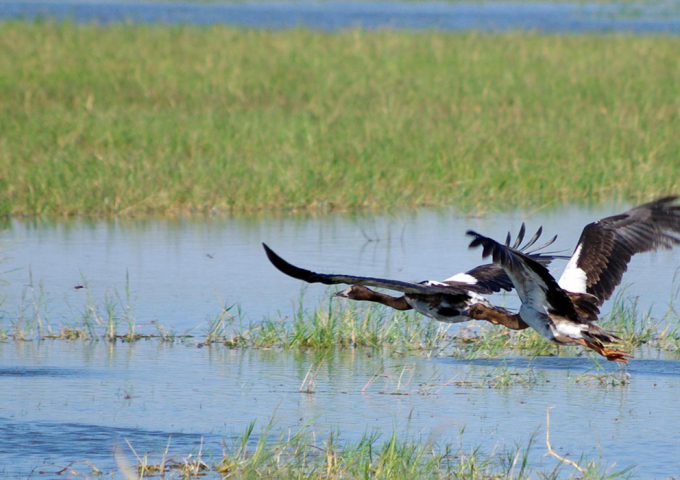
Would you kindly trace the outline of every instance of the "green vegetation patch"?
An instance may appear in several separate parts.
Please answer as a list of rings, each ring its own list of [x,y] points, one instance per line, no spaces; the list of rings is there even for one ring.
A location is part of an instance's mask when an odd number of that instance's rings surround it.
[[[459,358],[501,358],[506,356],[529,355],[533,357],[587,354],[597,362],[605,360],[588,350],[573,346],[561,346],[545,340],[533,329],[514,331],[485,322],[469,322],[455,326],[410,312],[397,311],[375,304],[330,299],[313,309],[306,309],[301,299],[293,316],[247,321],[238,305],[223,305],[219,314],[207,320],[202,328],[188,332],[178,332],[157,321],[139,321],[131,305],[129,281],[122,294],[112,289],[101,299],[94,299],[89,293],[87,281],[83,279],[87,302],[80,306],[70,306],[72,314],[55,321],[49,307],[52,302],[41,285],[29,283],[16,313],[6,312],[0,314],[0,342],[49,339],[90,341],[129,342],[154,339],[163,342],[185,342],[202,346],[223,346],[227,348],[244,348],[318,351],[321,357],[336,350],[362,348],[407,356],[451,356]],[[620,336],[619,347],[641,358],[661,353],[668,358],[677,358],[680,354],[680,318],[676,312],[677,294],[671,298],[667,312],[660,318],[653,318],[650,310],[644,311],[639,308],[637,299],[628,297],[624,288],[615,298],[612,310],[601,318],[599,324],[606,330]],[[514,372],[505,367],[481,381],[464,381],[460,385],[500,387],[511,385],[532,385],[537,383],[534,371]]]
[[[494,448],[489,454],[488,444],[470,448],[463,446],[463,431],[459,434],[458,443],[437,441],[438,433],[426,438],[372,432],[353,442],[344,441],[341,432],[318,433],[307,425],[277,437],[274,433],[276,420],[272,419],[259,432],[255,431],[255,420],[230,445],[225,441],[221,452],[217,452],[202,444],[184,455],[169,453],[173,443],[170,437],[164,450],[138,453],[133,443],[126,439],[123,446],[117,446],[114,452],[117,468],[111,471],[104,471],[88,460],[74,462],[65,467],[48,465],[42,468],[43,473],[68,474],[82,478],[101,478],[105,476],[121,476],[128,479],[148,478],[178,478],[353,480],[375,479],[414,480],[418,479],[521,480],[532,478],[609,480],[632,477],[635,472],[632,467],[621,469],[581,456],[578,462],[561,457],[551,449],[548,428],[545,447],[540,446],[535,434],[522,444],[511,447]],[[529,463],[529,453],[545,448],[556,459],[554,468],[539,468]]]
[[[618,198],[640,201],[680,190],[680,38],[661,36],[501,34],[367,31],[322,32],[246,30],[226,27],[91,25],[9,22],[0,26],[0,215],[170,215],[214,212],[369,210],[453,205],[465,211],[541,206],[558,202]]]

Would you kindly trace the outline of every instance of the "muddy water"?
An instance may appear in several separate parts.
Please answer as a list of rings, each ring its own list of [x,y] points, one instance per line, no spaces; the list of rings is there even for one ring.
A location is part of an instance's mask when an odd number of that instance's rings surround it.
[[[556,463],[544,455],[545,411],[553,405],[552,442],[557,451],[578,458],[582,455],[621,467],[635,465],[640,478],[666,478],[680,471],[680,418],[676,401],[680,392],[680,362],[651,356],[630,363],[631,385],[618,389],[576,380],[595,365],[588,358],[516,358],[471,361],[448,358],[390,357],[364,351],[337,352],[322,359],[312,353],[199,348],[197,339],[182,343],[138,342],[133,345],[58,341],[0,342],[0,478],[28,477],[32,472],[54,472],[74,461],[87,460],[106,472],[116,469],[112,452],[117,444],[134,464],[126,439],[139,452],[155,452],[157,462],[170,439],[170,454],[185,455],[203,442],[204,451],[221,452],[221,441],[235,438],[255,419],[257,432],[274,416],[277,434],[302,427],[321,436],[337,428],[343,440],[355,440],[370,431],[428,438],[492,450],[524,445],[538,431],[538,439],[529,457],[534,468],[552,470]],[[543,225],[547,234],[560,233],[556,249],[572,249],[585,223],[623,210],[629,206],[612,205],[598,208],[574,207],[535,212],[516,212],[470,219],[451,212],[362,217],[228,219],[199,221],[29,223],[15,220],[8,224],[2,239],[11,245],[5,247],[3,325],[31,308],[29,283],[41,288],[50,321],[55,328],[82,314],[88,293],[95,300],[108,296],[126,302],[126,280],[133,314],[139,324],[156,320],[172,330],[200,332],[221,307],[217,297],[239,304],[248,320],[291,315],[301,290],[301,283],[276,272],[262,253],[260,242],[265,241],[287,259],[309,268],[410,280],[441,279],[479,264],[479,251],[468,252],[464,231],[469,228],[500,238],[526,221],[531,230]],[[641,307],[663,312],[674,289],[673,279],[680,261],[680,250],[636,256],[624,278],[629,294],[640,296]],[[506,368],[524,375],[529,367],[536,381],[503,389],[488,388],[485,382]],[[312,286],[305,289],[304,304],[311,309],[330,294],[326,287]],[[322,360],[313,394],[298,392],[309,368]],[[87,464],[77,463],[74,468],[87,473]],[[379,380],[363,390],[376,373]]]

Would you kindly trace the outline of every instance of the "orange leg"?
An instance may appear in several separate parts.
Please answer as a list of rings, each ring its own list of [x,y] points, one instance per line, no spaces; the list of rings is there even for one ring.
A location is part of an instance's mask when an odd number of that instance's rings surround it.
[[[595,351],[610,361],[620,362],[625,364],[629,363],[626,357],[632,358],[632,354],[617,349],[604,347],[588,342],[584,339],[580,339],[576,341],[576,342],[582,345]]]

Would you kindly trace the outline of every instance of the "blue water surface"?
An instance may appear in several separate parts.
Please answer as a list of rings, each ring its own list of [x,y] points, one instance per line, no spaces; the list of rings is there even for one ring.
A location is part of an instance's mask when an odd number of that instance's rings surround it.
[[[202,346],[210,319],[220,314],[223,302],[240,305],[245,325],[266,318],[286,322],[298,311],[300,290],[306,289],[301,308],[312,310],[327,301],[332,290],[323,285],[306,285],[277,271],[268,261],[260,243],[264,241],[290,261],[313,270],[410,280],[441,279],[483,263],[480,250],[468,251],[467,228],[499,238],[526,222],[530,234],[543,224],[546,238],[559,233],[554,249],[570,253],[586,223],[626,210],[630,205],[611,204],[602,206],[570,205],[538,211],[511,211],[472,219],[453,211],[429,211],[357,216],[213,218],[182,220],[76,220],[58,223],[15,219],[3,224],[0,328],[11,331],[21,317],[28,321],[38,308],[43,327],[56,330],[80,320],[92,307],[105,316],[107,297],[121,316],[127,304],[140,332],[155,333],[154,321],[169,331],[190,332],[195,336],[174,342],[143,340],[135,342],[40,340],[0,342],[0,478],[55,478],[65,466],[87,475],[91,464],[115,478],[122,478],[115,451],[135,465],[135,451],[160,462],[165,450],[178,461],[201,449],[206,458],[221,458],[222,444],[231,445],[254,420],[259,433],[274,418],[273,438],[302,429],[322,440],[333,430],[341,431],[341,441],[355,442],[370,432],[463,445],[467,452],[481,445],[486,455],[526,445],[536,435],[529,462],[534,469],[550,472],[558,462],[545,454],[545,414],[553,406],[552,445],[559,453],[634,468],[638,478],[668,478],[680,470],[680,417],[676,401],[680,393],[680,361],[658,352],[638,353],[628,368],[632,383],[618,388],[581,377],[598,366],[591,357],[501,357],[487,360],[356,350],[325,352],[231,349],[222,345]],[[674,281],[680,261],[680,249],[635,255],[624,278],[627,296],[638,297],[640,309],[661,317],[676,289]],[[522,376],[530,372],[536,381],[500,389],[490,388],[487,380],[507,370]],[[299,391],[310,368],[317,372],[313,394]],[[514,294],[493,300],[517,308]],[[558,276],[566,262],[555,261],[552,270]],[[606,372],[616,373],[618,366],[606,364]],[[562,478],[573,472],[563,468]]]
[[[79,23],[94,22],[104,24],[119,22],[209,25],[222,24],[253,28],[283,29],[301,27],[323,30],[334,30],[350,28],[366,28],[465,30],[503,31],[512,30],[534,30],[546,32],[601,32],[620,31],[645,33],[680,32],[680,4],[675,0],[656,2],[599,2],[595,3],[579,2],[458,2],[338,1],[279,1],[210,3],[192,2],[58,1],[0,1],[0,19],[39,19],[72,20]]]

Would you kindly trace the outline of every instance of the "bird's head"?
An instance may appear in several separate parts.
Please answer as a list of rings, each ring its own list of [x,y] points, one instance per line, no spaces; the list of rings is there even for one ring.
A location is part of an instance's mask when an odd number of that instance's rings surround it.
[[[344,298],[355,300],[370,300],[375,292],[367,288],[362,286],[354,285],[334,294],[334,296]]]

